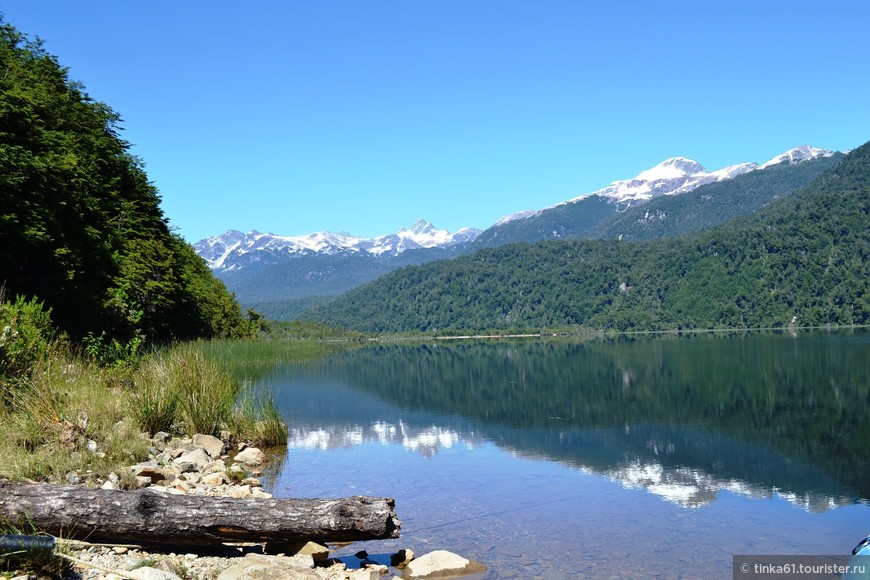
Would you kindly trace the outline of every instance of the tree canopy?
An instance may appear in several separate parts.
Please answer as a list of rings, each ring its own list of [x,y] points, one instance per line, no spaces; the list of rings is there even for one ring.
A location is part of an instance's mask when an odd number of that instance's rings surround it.
[[[120,339],[139,337],[151,341],[239,335],[248,332],[238,304],[185,241],[171,231],[161,208],[158,192],[145,173],[143,163],[130,152],[130,144],[121,138],[121,117],[108,106],[91,98],[39,41],[30,40],[0,17],[0,280],[9,295],[38,297],[51,309],[54,323],[74,337],[103,332]]]

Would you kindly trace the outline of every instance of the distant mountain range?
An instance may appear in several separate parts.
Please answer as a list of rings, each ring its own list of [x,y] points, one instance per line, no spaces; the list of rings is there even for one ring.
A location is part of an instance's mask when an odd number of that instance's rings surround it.
[[[281,318],[291,317],[297,309],[284,303],[301,300],[305,306],[315,297],[333,296],[370,281],[399,267],[459,256],[483,248],[518,242],[533,242],[547,239],[604,238],[624,235],[618,230],[635,231],[640,221],[659,225],[640,237],[668,236],[674,222],[681,221],[682,229],[690,231],[718,223],[732,216],[750,212],[774,198],[804,185],[843,155],[805,145],[788,151],[761,164],[743,163],[708,172],[700,163],[681,157],[670,158],[630,179],[615,181],[609,186],[546,208],[509,214],[483,231],[468,227],[453,233],[438,229],[426,220],[419,219],[409,228],[402,228],[397,233],[371,238],[363,238],[344,233],[319,232],[301,236],[285,236],[253,231],[247,234],[234,230],[198,241],[193,247],[244,305],[258,307],[268,315]],[[715,204],[707,203],[695,217],[698,226],[688,225],[672,207],[675,200],[690,192],[706,191],[737,179],[759,182],[774,181],[778,188],[767,183],[742,204],[731,203],[727,189],[716,193],[717,202],[726,208],[709,211]],[[770,177],[784,171],[802,174],[794,180]],[[665,211],[654,206],[662,203],[670,208]],[[626,215],[634,221],[626,223]]]

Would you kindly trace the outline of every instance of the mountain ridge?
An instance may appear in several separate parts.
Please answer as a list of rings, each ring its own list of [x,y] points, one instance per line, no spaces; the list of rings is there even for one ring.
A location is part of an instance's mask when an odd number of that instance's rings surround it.
[[[410,249],[448,248],[473,242],[491,230],[598,196],[615,205],[625,204],[624,209],[636,203],[643,203],[661,195],[676,195],[691,191],[703,185],[727,180],[739,175],[785,162],[796,163],[820,157],[833,156],[834,151],[802,145],[774,157],[762,164],[751,162],[735,164],[713,171],[708,171],[699,163],[685,157],[671,157],[629,179],[613,181],[609,186],[535,211],[528,210],[506,215],[485,230],[465,226],[454,233],[438,229],[425,219],[419,218],[408,228],[402,227],[396,233],[367,238],[341,233],[325,231],[296,236],[279,235],[252,230],[246,234],[237,230],[229,230],[223,234],[205,238],[193,244],[197,253],[204,258],[211,269],[221,272],[237,270],[258,262],[273,263],[278,256],[292,257],[316,254],[361,253],[383,256],[393,256]],[[245,256],[255,251],[271,254],[270,258]],[[506,243],[505,237],[502,233],[499,243]]]

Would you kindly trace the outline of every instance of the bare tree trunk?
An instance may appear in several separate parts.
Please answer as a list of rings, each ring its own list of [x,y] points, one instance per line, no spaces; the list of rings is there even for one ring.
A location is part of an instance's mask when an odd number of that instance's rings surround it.
[[[240,499],[166,494],[148,490],[120,491],[30,483],[0,482],[0,519],[26,530],[33,528],[60,537],[110,543],[165,544],[191,546],[228,542],[262,542],[285,543],[300,541],[348,541],[399,537],[400,522],[394,512],[394,499],[361,496],[331,499]]]

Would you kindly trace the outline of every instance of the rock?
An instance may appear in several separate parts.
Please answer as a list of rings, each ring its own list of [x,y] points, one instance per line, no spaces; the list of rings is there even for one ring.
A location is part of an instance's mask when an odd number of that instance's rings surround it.
[[[135,484],[135,487],[139,489],[144,488],[150,486],[152,482],[150,477],[144,476],[135,476],[134,480]]]
[[[309,565],[301,558],[297,559],[283,556],[269,556],[251,553],[242,558],[238,562],[221,572],[217,580],[246,580],[250,579],[265,580],[283,580],[289,578],[304,580],[320,580],[320,576],[313,569],[313,559],[308,558]]]
[[[112,490],[116,490],[118,489],[118,485],[110,480],[106,480],[102,485],[102,489]]]
[[[203,475],[216,472],[225,472],[227,469],[225,462],[219,459],[211,462],[202,469]]]
[[[211,435],[201,434],[195,434],[192,438],[192,444],[202,449],[213,459],[222,456],[224,449],[224,443],[219,439]]]
[[[235,498],[247,498],[252,496],[251,486],[231,486],[226,490],[226,494],[230,497]]]
[[[203,484],[213,487],[229,483],[229,478],[222,472],[216,472],[203,476],[201,480]]]
[[[204,469],[212,460],[202,448],[195,448],[194,450],[184,453],[173,460],[173,465],[182,466],[185,464],[191,464],[198,470]]]
[[[181,580],[180,577],[173,573],[146,566],[144,566],[130,571],[126,574],[133,580]]]
[[[472,561],[445,550],[436,550],[411,561],[404,570],[403,577],[408,580],[433,578],[466,575],[485,571],[486,567],[481,563]]]
[[[236,462],[251,466],[259,466],[266,462],[265,454],[260,449],[253,447],[248,447],[236,455],[235,460]]]
[[[410,549],[403,549],[390,556],[390,565],[399,569],[403,569],[415,558],[414,552]]]
[[[176,477],[173,470],[161,467],[146,465],[141,465],[132,467],[132,475],[148,477],[151,483],[155,484],[164,481],[171,483]]]
[[[329,548],[315,542],[310,541],[303,543],[283,544],[267,543],[265,548],[267,552],[274,553],[283,553],[289,556],[310,556],[315,564],[322,564],[327,561],[329,554]]]
[[[370,563],[364,563],[362,568],[375,572],[380,576],[385,576],[389,571],[387,566],[382,564],[372,562]]]

